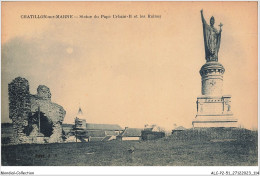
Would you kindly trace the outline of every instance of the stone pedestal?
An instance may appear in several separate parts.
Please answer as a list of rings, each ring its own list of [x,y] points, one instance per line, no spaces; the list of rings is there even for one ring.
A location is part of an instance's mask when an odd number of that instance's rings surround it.
[[[231,110],[231,96],[202,96],[197,98],[197,114],[195,118],[192,123],[194,128],[195,127],[237,127],[237,119],[235,119]]]
[[[231,96],[227,95],[226,96],[222,95],[223,77],[225,70],[222,64],[215,61],[211,61],[203,65],[200,72],[202,79],[202,96],[197,98],[197,114],[195,118],[192,122],[193,127],[237,127],[237,119],[235,119],[231,110]]]

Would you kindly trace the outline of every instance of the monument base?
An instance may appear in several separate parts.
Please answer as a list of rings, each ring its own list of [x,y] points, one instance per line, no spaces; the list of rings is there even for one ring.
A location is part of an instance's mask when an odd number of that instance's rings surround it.
[[[227,95],[221,96],[206,96],[204,95],[197,98],[197,114],[195,118],[192,122],[193,127],[238,127],[237,119],[235,119],[232,112],[231,111],[231,96]]]
[[[192,122],[193,127],[227,127],[238,127],[238,120],[233,117],[232,114],[223,115],[223,114],[221,115],[197,115],[193,121]]]

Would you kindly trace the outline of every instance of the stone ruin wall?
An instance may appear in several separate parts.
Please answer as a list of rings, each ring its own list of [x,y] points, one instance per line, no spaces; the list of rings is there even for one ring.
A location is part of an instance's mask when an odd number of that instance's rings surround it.
[[[16,144],[23,143],[28,143],[27,138],[24,132],[24,127],[28,125],[28,116],[31,109],[30,104],[30,100],[29,83],[26,79],[19,77],[15,79],[8,85],[9,101],[9,118],[12,119],[13,127],[13,137],[11,141],[11,142]]]
[[[13,127],[14,134],[13,135],[12,143],[16,144],[27,143],[41,143],[45,142],[50,143],[63,142],[62,135],[62,123],[66,114],[66,112],[63,107],[55,103],[51,102],[51,94],[50,89],[46,86],[42,85],[38,86],[36,95],[31,95],[29,91],[29,82],[24,78],[18,77],[13,80],[9,85],[9,118],[12,119]],[[47,128],[53,132],[50,136],[45,136],[41,133],[39,134],[43,136],[39,139],[38,125],[29,123],[32,117],[37,115],[39,109],[40,107],[40,114],[43,115],[51,126]],[[26,134],[26,130],[30,127],[30,134]],[[40,125],[40,129],[48,127]]]

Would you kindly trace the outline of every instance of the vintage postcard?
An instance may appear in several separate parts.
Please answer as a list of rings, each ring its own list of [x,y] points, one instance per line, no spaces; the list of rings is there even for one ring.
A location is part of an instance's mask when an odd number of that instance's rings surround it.
[[[255,166],[250,169],[212,170],[211,175],[259,175],[258,148],[258,1],[244,2],[136,2],[51,2],[3,2],[1,5],[1,166],[59,166]],[[15,174],[38,174],[29,169]],[[6,168],[1,174],[11,174]]]

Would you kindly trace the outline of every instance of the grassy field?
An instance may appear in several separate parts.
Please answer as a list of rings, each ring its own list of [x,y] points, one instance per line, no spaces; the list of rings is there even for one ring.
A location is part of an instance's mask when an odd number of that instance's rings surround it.
[[[238,133],[231,135],[225,135],[229,137],[224,139],[222,135],[208,138],[206,133],[187,131],[157,140],[151,141],[116,141],[100,142],[78,143],[37,144],[27,144],[12,146],[2,146],[2,165],[23,166],[155,166],[153,165],[162,166],[256,166],[257,164],[258,149],[257,144],[257,133],[248,132]],[[130,148],[134,148],[134,152],[129,151]],[[211,136],[214,136],[212,131],[210,131]]]

